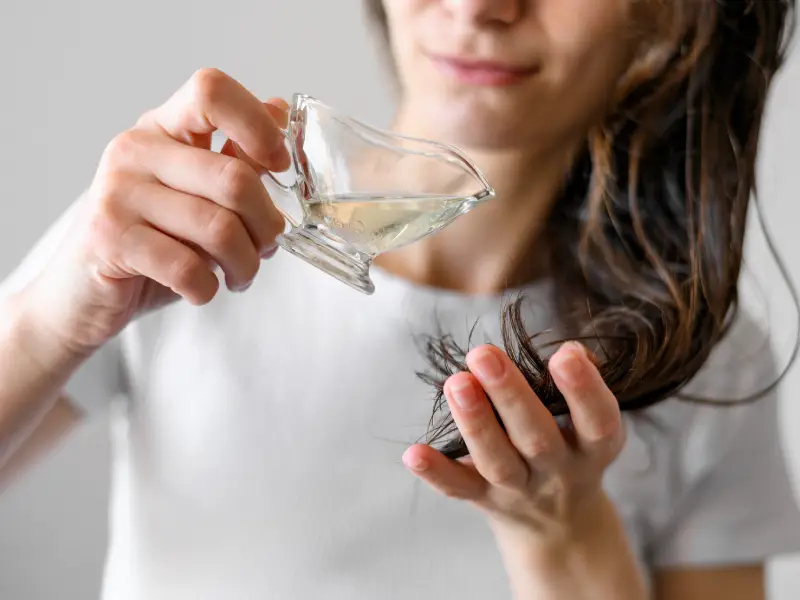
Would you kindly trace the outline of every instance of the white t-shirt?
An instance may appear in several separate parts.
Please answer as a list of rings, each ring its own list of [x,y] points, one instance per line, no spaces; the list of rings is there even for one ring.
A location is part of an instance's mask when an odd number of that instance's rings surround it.
[[[266,600],[406,600],[417,597],[480,600],[511,597],[503,568],[484,517],[467,505],[440,496],[416,480],[400,463],[403,450],[424,435],[431,410],[431,392],[414,374],[425,365],[414,336],[431,332],[435,322],[462,340],[477,317],[484,333],[476,341],[497,341],[501,298],[465,296],[416,286],[374,268],[375,296],[363,296],[283,251],[264,264],[254,286],[243,295],[224,292],[202,309],[181,302],[138,320],[84,365],[67,387],[72,398],[88,410],[112,404],[113,478],[110,541],[103,595],[104,600]],[[800,523],[779,444],[776,396],[747,407],[713,408],[669,400],[645,412],[650,418],[625,416],[630,441],[608,471],[604,484],[620,511],[638,558],[648,566],[726,565],[761,561],[770,555],[800,549]],[[718,347],[691,390],[715,396],[743,396],[773,379],[775,368],[764,336],[750,319],[741,318],[733,335]],[[6,285],[4,294],[23,285],[48,257],[65,226],[66,216]],[[530,331],[553,326],[549,284],[528,288]]]

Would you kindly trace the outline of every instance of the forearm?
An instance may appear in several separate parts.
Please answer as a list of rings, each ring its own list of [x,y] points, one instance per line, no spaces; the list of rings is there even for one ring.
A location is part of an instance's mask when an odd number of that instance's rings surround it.
[[[582,516],[571,532],[556,540],[542,541],[541,535],[516,528],[494,527],[516,600],[647,600],[647,591],[643,575],[639,569],[620,519],[612,503],[603,494],[596,506]]]
[[[0,300],[0,469],[4,466],[15,452],[55,404],[70,376],[85,358],[70,351],[46,334],[26,315],[24,299],[19,297]]]
[[[38,422],[35,427],[0,467],[0,493],[10,485],[14,483],[15,479],[36,463],[41,458],[53,449],[83,418],[81,411],[75,407],[65,396],[61,396]]]

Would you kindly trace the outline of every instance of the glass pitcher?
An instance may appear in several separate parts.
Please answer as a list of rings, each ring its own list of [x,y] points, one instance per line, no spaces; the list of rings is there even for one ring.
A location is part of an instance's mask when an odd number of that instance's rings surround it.
[[[477,205],[493,197],[495,193],[483,175],[461,151],[452,146],[384,131],[339,113],[310,96],[295,93],[289,111],[287,127],[284,131],[293,165],[289,171],[290,183],[281,182],[272,172],[265,175],[284,193],[299,204],[300,213],[296,218],[277,197],[276,204],[289,222],[290,230],[279,236],[277,242],[281,247],[363,293],[372,294],[375,289],[369,275],[370,264],[377,255],[409,244],[440,230]]]

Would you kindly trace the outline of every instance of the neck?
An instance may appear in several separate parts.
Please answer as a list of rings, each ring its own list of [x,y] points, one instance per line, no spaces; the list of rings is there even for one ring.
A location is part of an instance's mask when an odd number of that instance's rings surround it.
[[[434,287],[457,290],[472,294],[497,293],[510,287],[529,283],[545,274],[545,265],[536,252],[543,228],[574,156],[575,145],[564,144],[547,150],[523,151],[518,149],[490,150],[460,146],[484,174],[496,192],[496,197],[480,205],[439,232],[414,244],[380,256],[376,261],[382,268],[412,281]],[[402,111],[395,122],[394,130],[410,135],[436,138],[412,122],[407,122]]]

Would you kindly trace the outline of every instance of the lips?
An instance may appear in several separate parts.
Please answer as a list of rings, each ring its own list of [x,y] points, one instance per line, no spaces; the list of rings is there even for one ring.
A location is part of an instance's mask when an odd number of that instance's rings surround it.
[[[439,55],[429,55],[430,59],[440,72],[465,84],[483,86],[507,86],[520,83],[537,72],[539,68],[531,66],[524,67],[493,61],[477,60]]]

